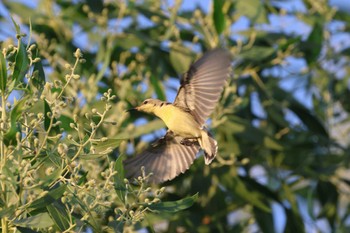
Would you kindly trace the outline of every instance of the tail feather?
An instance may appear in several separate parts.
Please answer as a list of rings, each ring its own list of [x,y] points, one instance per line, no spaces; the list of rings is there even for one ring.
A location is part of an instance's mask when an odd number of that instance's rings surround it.
[[[216,156],[218,147],[217,144],[216,140],[210,136],[208,132],[204,130],[202,130],[201,134],[201,138],[199,141],[201,147],[204,151],[205,164],[208,165],[210,164],[215,157]]]

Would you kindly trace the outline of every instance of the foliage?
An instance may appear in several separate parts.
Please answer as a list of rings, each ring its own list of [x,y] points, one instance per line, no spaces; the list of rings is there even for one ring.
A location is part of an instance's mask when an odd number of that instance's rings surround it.
[[[35,44],[24,45],[24,35],[20,33],[20,27],[16,24],[18,45],[8,44],[4,47],[0,56],[1,65],[1,97],[2,101],[1,124],[1,140],[0,144],[1,156],[0,179],[1,187],[0,204],[1,232],[14,232],[16,228],[21,232],[33,232],[29,229],[37,229],[41,232],[59,232],[82,231],[88,227],[97,232],[108,230],[118,231],[141,221],[147,212],[174,212],[190,207],[197,195],[172,202],[161,202],[160,197],[164,189],[152,189],[146,185],[147,177],[146,173],[137,180],[138,186],[133,186],[125,179],[121,155],[117,160],[107,157],[124,140],[119,137],[109,138],[105,136],[102,129],[116,124],[107,120],[109,112],[112,108],[112,102],[116,97],[110,88],[93,102],[100,107],[81,109],[82,101],[88,101],[81,94],[79,83],[84,78],[77,74],[78,66],[86,62],[79,48],[74,53],[75,60],[73,65],[65,64],[59,79],[46,82],[40,51]]]
[[[10,37],[3,41],[0,59],[0,88],[2,96],[1,147],[1,184],[0,215],[2,219],[2,231],[16,228],[23,232],[34,226],[42,231],[80,231],[88,226],[96,231],[116,231],[149,227],[148,231],[189,232],[345,232],[349,231],[349,110],[349,45],[336,43],[340,35],[349,36],[350,13],[335,9],[325,1],[280,1],[240,0],[228,1],[214,0],[208,12],[200,7],[187,10],[182,8],[183,1],[112,1],[92,0],[74,2],[46,0],[34,8],[21,2],[3,1],[8,10],[22,19],[21,24],[31,27],[30,36],[35,43],[22,35],[17,26],[17,45]],[[234,72],[212,117],[210,126],[219,144],[219,157],[209,166],[205,166],[202,158],[197,159],[189,171],[159,188],[146,186],[147,174],[139,179],[139,187],[124,181],[120,155],[133,153],[144,149],[146,143],[139,137],[164,127],[160,121],[145,115],[128,115],[125,110],[152,96],[162,99],[173,92],[172,85],[178,74],[184,71],[200,52],[219,46],[227,47],[234,57]],[[198,193],[198,199],[191,208],[183,210],[192,204],[196,196],[180,199]],[[132,124],[140,118],[148,120],[144,125]],[[245,23],[244,30],[237,30],[239,23]],[[3,23],[12,21],[5,17]],[[168,210],[180,212],[169,214]],[[151,135],[160,136],[158,131]]]

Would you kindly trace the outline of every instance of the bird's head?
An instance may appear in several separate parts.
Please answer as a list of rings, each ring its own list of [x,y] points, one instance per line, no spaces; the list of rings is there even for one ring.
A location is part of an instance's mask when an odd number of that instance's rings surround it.
[[[149,113],[154,113],[154,109],[163,105],[164,103],[163,101],[156,99],[147,99],[143,101],[142,104],[134,108],[135,110],[144,112]]]

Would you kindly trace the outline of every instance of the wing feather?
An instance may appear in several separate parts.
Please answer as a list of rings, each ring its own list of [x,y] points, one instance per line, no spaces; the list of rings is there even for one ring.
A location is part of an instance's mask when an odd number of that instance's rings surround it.
[[[136,178],[141,175],[141,167],[144,166],[146,175],[152,172],[153,174],[149,179],[150,182],[155,183],[159,183],[167,181],[172,179],[189,169],[190,166],[193,162],[196,157],[196,155],[200,149],[198,143],[194,143],[193,145],[182,145],[180,142],[181,138],[168,133],[161,139],[156,143],[146,150],[140,154],[128,159],[124,160],[124,166],[127,178]]]
[[[181,85],[174,103],[174,105],[191,111],[199,124],[203,125],[208,117],[213,111],[218,100],[219,99],[228,75],[230,71],[230,65],[231,61],[229,53],[223,49],[215,49],[208,52],[193,64],[191,66],[188,72],[183,75],[181,81]]]

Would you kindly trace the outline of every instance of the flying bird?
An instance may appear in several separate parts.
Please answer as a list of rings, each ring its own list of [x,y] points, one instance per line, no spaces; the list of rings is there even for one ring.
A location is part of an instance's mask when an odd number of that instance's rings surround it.
[[[175,99],[174,103],[165,102],[157,99],[147,99],[139,106],[134,108],[135,110],[153,114],[163,120],[168,129],[165,135],[143,152],[133,157],[124,160],[125,173],[128,178],[137,177],[141,175],[141,167],[143,166],[146,174],[153,173],[148,180],[153,183],[160,183],[171,180],[188,169],[196,157],[196,155],[200,150],[204,151],[205,164],[210,164],[217,154],[217,143],[204,126],[206,120],[213,111],[219,99],[225,83],[230,71],[231,61],[230,54],[224,49],[218,48],[205,53],[202,57],[192,64],[187,72],[182,75],[180,86]]]

